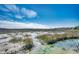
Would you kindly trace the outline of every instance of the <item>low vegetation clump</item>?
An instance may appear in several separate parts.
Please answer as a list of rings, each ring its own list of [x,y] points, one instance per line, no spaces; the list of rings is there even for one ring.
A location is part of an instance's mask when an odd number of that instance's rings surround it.
[[[43,40],[46,44],[48,41],[52,41],[52,37],[47,35],[41,35],[36,38]]]
[[[12,39],[8,42],[15,43],[20,43],[24,44],[23,49],[26,49],[24,50],[29,49],[30,50],[33,46],[33,42],[31,38],[19,39],[14,38]]]
[[[23,39],[22,42],[27,45],[24,46],[24,49],[29,49],[30,50],[33,46],[33,42],[31,38],[26,38],[28,39]]]
[[[52,34],[50,35],[46,34],[37,36],[37,38],[41,40],[41,42],[44,42],[48,44],[52,44],[58,41],[60,41],[68,39],[78,39],[79,37],[78,32],[79,34],[79,31],[67,31],[63,34],[57,34],[57,33],[53,35]]]
[[[14,43],[16,43],[20,42],[21,39],[16,39],[15,37],[13,38],[8,42]]]

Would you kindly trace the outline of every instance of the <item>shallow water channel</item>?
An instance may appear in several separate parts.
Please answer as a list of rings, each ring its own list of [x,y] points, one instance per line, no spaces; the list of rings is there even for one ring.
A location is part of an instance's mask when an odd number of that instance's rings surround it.
[[[60,41],[54,44],[54,46],[58,47],[71,48],[77,48],[75,47],[79,45],[79,39],[67,39],[69,40]]]

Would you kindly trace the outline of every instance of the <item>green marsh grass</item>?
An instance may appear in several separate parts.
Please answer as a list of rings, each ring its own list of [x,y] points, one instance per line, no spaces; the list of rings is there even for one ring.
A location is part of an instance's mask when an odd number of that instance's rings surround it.
[[[48,44],[52,44],[58,41],[60,41],[70,39],[78,39],[79,37],[78,33],[79,35],[79,31],[77,30],[71,30],[69,31],[65,31],[64,34],[59,34],[55,33],[53,36],[52,34],[50,35],[46,34],[37,36],[38,39]]]

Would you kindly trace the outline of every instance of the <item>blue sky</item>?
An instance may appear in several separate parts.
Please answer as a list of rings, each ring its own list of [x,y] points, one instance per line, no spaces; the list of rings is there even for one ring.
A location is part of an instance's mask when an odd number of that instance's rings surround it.
[[[15,5],[0,5],[0,27],[10,28],[14,27],[12,28],[19,28],[17,27],[22,28],[48,28],[63,27],[70,27],[79,25],[79,4],[19,4]]]

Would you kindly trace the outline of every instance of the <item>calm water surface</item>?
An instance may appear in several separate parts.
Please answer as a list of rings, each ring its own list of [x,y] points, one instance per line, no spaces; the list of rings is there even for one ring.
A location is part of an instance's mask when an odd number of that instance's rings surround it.
[[[79,39],[67,39],[69,40],[60,41],[54,44],[54,46],[60,47],[64,47],[67,48],[65,47],[70,48],[75,48],[79,43]]]

